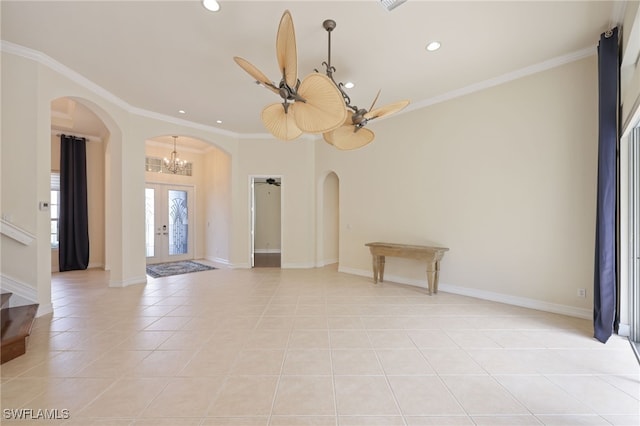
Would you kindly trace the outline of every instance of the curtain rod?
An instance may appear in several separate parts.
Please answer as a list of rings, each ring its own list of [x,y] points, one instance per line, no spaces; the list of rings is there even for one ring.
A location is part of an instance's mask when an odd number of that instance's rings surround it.
[[[52,135],[59,137],[63,134],[69,136],[77,138],[83,138],[90,142],[102,142],[102,139],[99,137],[91,135],[87,135],[76,133],[75,135],[73,134],[52,130]]]

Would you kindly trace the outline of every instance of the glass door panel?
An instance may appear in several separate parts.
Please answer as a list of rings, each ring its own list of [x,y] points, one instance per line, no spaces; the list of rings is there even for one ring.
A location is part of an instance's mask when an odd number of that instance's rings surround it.
[[[187,191],[181,190],[169,190],[168,193],[169,241],[169,256],[180,255],[185,255],[188,251],[188,196]]]
[[[179,187],[161,184],[147,184],[145,190],[145,220],[146,242],[146,255],[148,264],[193,259],[193,243],[189,231],[189,219],[193,204],[192,187]]]

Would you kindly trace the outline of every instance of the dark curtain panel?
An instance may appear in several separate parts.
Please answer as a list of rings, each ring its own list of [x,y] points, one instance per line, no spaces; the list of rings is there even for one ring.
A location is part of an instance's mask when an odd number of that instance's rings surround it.
[[[59,241],[59,270],[63,271],[87,269],[89,260],[89,245],[86,168],[86,139],[77,137],[61,135],[60,182]]]
[[[598,178],[597,187],[597,206],[595,252],[594,295],[594,336],[604,344],[613,333],[616,314],[617,292],[616,249],[617,163],[618,122],[619,62],[618,29],[616,28],[601,35],[598,51],[599,106]]]

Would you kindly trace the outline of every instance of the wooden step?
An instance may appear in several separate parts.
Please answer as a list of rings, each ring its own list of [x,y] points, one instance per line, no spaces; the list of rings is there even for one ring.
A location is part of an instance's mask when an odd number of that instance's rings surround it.
[[[1,319],[0,354],[0,363],[4,363],[26,353],[26,339],[29,335],[38,309],[38,304],[30,305],[2,308],[0,312]]]
[[[12,295],[13,294],[8,292],[6,293],[0,293],[0,308],[4,308],[5,306],[5,304],[7,304]]]

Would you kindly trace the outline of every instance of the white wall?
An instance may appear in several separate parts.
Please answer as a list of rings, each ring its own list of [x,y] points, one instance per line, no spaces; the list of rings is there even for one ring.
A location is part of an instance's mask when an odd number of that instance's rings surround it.
[[[441,288],[464,288],[478,295],[490,296],[496,294],[573,307],[582,315],[588,315],[592,302],[597,130],[596,96],[597,92],[595,56],[453,100],[404,114],[370,125],[377,136],[373,143],[358,151],[340,152],[318,141],[318,170],[334,169],[340,178],[340,270],[370,275],[370,255],[364,244],[371,241],[442,245],[451,248],[442,261]],[[425,283],[424,265],[415,261],[397,259],[387,262],[386,275],[406,282]],[[576,296],[578,288],[586,288],[588,297],[582,300]]]
[[[206,175],[205,194],[206,209],[205,213],[206,227],[206,252],[205,257],[210,260],[227,265],[231,263],[230,256],[230,241],[232,229],[232,192],[231,188],[232,172],[231,159],[229,155],[214,147],[206,153]]]
[[[38,184],[37,146],[34,141],[38,139],[38,110],[35,106],[39,103],[38,84],[38,71],[33,62],[20,58],[3,58],[1,78],[2,123],[1,130],[1,175],[2,187],[0,203],[3,219],[34,235],[38,234],[40,216],[46,217],[48,212],[38,211],[38,200],[46,200]],[[38,263],[39,245],[35,242],[27,246],[19,243],[3,235],[1,241],[1,267],[3,290],[9,282],[23,284],[30,289],[32,294],[37,295],[39,275]]]

